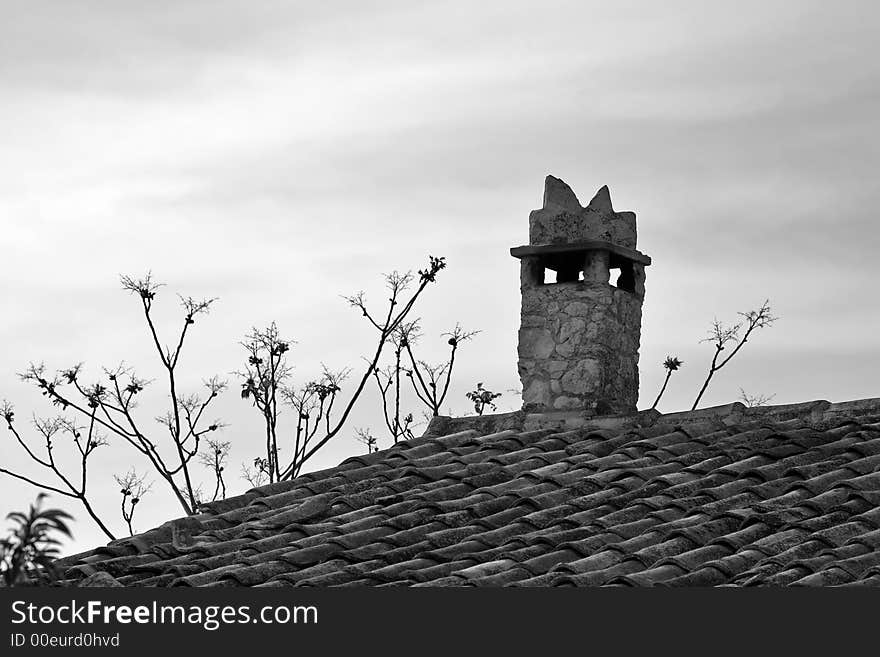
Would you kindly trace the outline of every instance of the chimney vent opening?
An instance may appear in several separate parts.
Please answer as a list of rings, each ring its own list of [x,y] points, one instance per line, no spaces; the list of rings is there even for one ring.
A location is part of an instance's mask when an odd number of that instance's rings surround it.
[[[555,254],[543,259],[543,283],[546,285],[552,284],[584,281],[583,254],[576,253],[567,253]]]
[[[632,262],[621,258],[613,258],[610,264],[610,278],[609,283],[613,286],[626,292],[635,293],[636,284],[634,268]]]

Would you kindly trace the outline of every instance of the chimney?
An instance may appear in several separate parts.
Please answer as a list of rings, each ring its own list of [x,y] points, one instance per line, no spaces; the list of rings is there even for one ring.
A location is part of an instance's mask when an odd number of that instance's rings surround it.
[[[580,410],[592,415],[635,413],[638,396],[638,353],[646,267],[652,259],[636,250],[636,218],[633,212],[614,212],[608,188],[603,186],[585,208],[569,186],[557,177],[546,176],[543,207],[529,214],[529,245],[511,248],[511,255],[521,260],[521,323],[518,346],[518,368],[523,390],[524,411],[535,412],[554,410]]]

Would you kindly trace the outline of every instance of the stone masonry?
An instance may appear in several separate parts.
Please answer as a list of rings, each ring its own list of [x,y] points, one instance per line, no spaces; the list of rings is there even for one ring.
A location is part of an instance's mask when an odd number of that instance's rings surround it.
[[[614,212],[607,187],[602,187],[590,203],[583,208],[571,189],[562,180],[547,176],[543,207],[530,214],[530,244],[510,251],[521,260],[521,325],[519,333],[519,372],[523,390],[524,411],[577,410],[592,415],[635,413],[639,387],[638,356],[645,275],[644,268],[651,260],[636,250],[636,224],[633,212]],[[545,283],[545,271],[555,271],[556,283]]]

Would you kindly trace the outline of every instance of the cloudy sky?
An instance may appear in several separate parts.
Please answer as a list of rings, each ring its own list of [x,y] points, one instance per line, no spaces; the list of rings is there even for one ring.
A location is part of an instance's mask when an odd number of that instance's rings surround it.
[[[150,271],[167,284],[156,303],[160,329],[170,339],[179,319],[175,294],[220,297],[213,314],[198,323],[181,364],[183,382],[192,389],[210,374],[230,375],[243,361],[237,342],[251,326],[275,321],[297,343],[292,352],[298,382],[314,377],[322,364],[358,366],[374,335],[339,297],[362,289],[381,304],[381,273],[420,267],[428,254],[447,256],[449,267],[422,300],[425,357],[442,358],[445,332],[456,322],[482,331],[464,350],[447,406],[457,414],[469,411],[464,395],[478,380],[501,392],[517,387],[515,343],[519,309],[518,264],[507,250],[527,241],[529,211],[540,206],[544,175],[551,173],[569,182],[584,204],[602,184],[609,184],[616,209],[637,212],[640,249],[650,255],[642,336],[641,406],[649,406],[663,379],[662,358],[675,353],[686,362],[664,397],[663,411],[690,408],[712,351],[700,341],[712,319],[730,320],[769,297],[781,321],[757,335],[708,389],[706,406],[737,400],[741,388],[779,403],[880,397],[876,374],[880,353],[876,275],[880,97],[880,57],[875,42],[878,11],[873,2],[474,2],[88,1],[0,0],[0,376],[0,397],[14,401],[23,434],[30,415],[53,412],[15,376],[32,360],[54,369],[85,360],[88,373],[124,360],[152,379],[160,374],[135,300],[119,290],[118,275]],[[232,469],[259,454],[259,419],[233,388],[217,405],[233,446]],[[121,533],[111,472],[125,471],[137,456],[118,445],[105,451],[92,483],[99,508]],[[351,437],[354,427],[371,427],[386,447],[372,390],[343,434],[312,465],[329,466],[362,449]],[[135,526],[145,530],[180,512],[158,484]],[[35,492],[23,484],[0,477],[0,513],[26,505]],[[102,540],[78,507],[64,504],[78,515],[76,548],[86,549]],[[1,465],[38,475],[9,437]],[[158,383],[144,409],[143,425],[164,400]],[[517,408],[516,394],[505,391],[500,410]],[[233,493],[246,485],[232,476]]]

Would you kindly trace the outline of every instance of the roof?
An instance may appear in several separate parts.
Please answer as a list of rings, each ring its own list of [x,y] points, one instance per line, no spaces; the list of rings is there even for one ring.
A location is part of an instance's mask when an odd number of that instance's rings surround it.
[[[203,512],[59,561],[68,583],[168,586],[482,585],[559,586],[628,585],[880,585],[880,399],[832,404],[826,401],[752,409],[736,404],[693,412],[662,415],[652,411],[629,417],[585,418],[574,414],[527,415],[522,412],[478,418],[435,418],[424,436],[376,453],[349,458],[337,467],[254,489],[242,495],[206,505]]]

